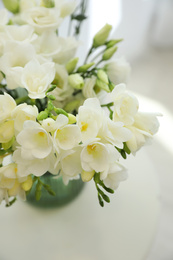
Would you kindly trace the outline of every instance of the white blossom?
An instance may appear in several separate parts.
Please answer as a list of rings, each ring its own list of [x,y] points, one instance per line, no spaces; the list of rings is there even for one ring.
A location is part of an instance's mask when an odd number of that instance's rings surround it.
[[[15,101],[10,95],[5,93],[4,95],[0,95],[0,123],[6,120],[11,118],[11,114],[13,110],[14,110],[16,106],[16,102]]]
[[[131,139],[127,141],[127,145],[131,152],[135,154],[142,146],[151,141],[152,137],[158,130],[159,126],[159,122],[157,118],[160,114],[138,112],[135,117],[135,120],[133,125],[128,127],[132,133],[132,137]]]
[[[105,70],[107,73],[110,80],[116,85],[120,84],[121,83],[127,83],[128,80],[130,75],[131,69],[131,68],[128,62],[122,56],[122,58],[115,60],[105,65]]]
[[[93,170],[96,172],[102,172],[107,170],[108,166],[109,156],[109,152],[106,146],[103,144],[99,142],[93,142],[84,147],[81,153],[81,162],[83,170],[87,171],[91,171]]]
[[[30,43],[34,41],[37,37],[37,36],[34,32],[34,30],[32,26],[26,25],[20,25],[22,26],[14,25],[9,25],[5,27],[5,31],[7,35],[8,39],[8,40],[12,41],[21,42],[26,42]]]
[[[55,64],[55,76],[53,82],[57,87],[55,88],[51,94],[52,94],[56,97],[56,101],[62,101],[66,99],[67,98],[72,95],[73,91],[73,90],[68,83],[68,74],[64,66],[63,65]]]
[[[63,18],[73,13],[77,5],[77,1],[74,0],[70,1],[59,0],[55,0],[55,6],[59,11],[60,9],[60,16]]]
[[[1,9],[0,12],[0,31],[4,29],[5,25],[7,24],[9,19],[8,18],[8,11],[5,9]]]
[[[45,96],[46,91],[48,90],[49,86],[53,80],[55,75],[55,72],[54,63],[50,62],[45,62],[47,63],[40,64],[37,59],[34,59],[29,62],[26,65],[23,70],[21,81],[22,87],[26,88],[28,91],[28,95],[29,97],[34,99],[39,98],[44,98]]]
[[[127,176],[127,171],[125,167],[119,163],[118,162],[114,162],[113,165],[112,163],[109,169],[109,172],[107,176],[103,181],[106,187],[110,188],[114,190],[118,188],[120,182],[126,180],[128,175]]]
[[[77,123],[81,131],[82,137],[82,141],[84,142],[92,138],[96,138],[101,127],[103,123],[103,120],[104,112],[100,106],[100,104],[97,98],[90,98],[86,100],[85,101],[83,105],[84,106],[80,106],[78,112],[77,119]]]
[[[19,105],[13,110],[12,115],[12,117],[14,121],[14,124],[15,130],[19,132],[23,129],[23,125],[26,120],[31,120],[36,121],[36,118],[38,114],[38,110],[36,106],[26,105],[28,104],[24,103]]]
[[[38,6],[36,7],[30,8],[25,10],[21,15],[21,17],[23,20],[25,22],[30,25],[34,28],[36,32],[40,34],[46,30],[56,30],[59,26],[62,20],[62,18],[60,18],[60,13],[57,9],[53,8],[40,7]]]
[[[64,183],[67,184],[69,180],[79,176],[82,170],[81,161],[80,159],[81,147],[79,146],[71,150],[65,151],[62,153],[60,161],[61,163],[61,172],[60,172],[63,178]]]
[[[138,110],[139,105],[137,99],[133,94],[126,90],[126,88],[125,84],[120,84],[116,86],[110,94],[111,99],[114,103],[113,112],[113,121],[120,121],[124,123],[124,125],[132,125],[134,121],[134,117],[136,114]]]
[[[4,50],[4,54],[0,59],[0,70],[6,75],[6,79],[8,87],[8,88],[13,89],[18,88],[21,84],[21,78],[23,70],[23,67],[36,55],[34,47],[29,43],[27,43],[10,41],[8,42],[7,42],[5,47]]]
[[[23,158],[33,159],[35,158],[42,159],[48,156],[52,150],[52,144],[51,139],[49,135],[45,129],[39,124],[36,122],[28,120],[24,122],[23,129],[17,136],[16,138],[17,142],[21,145],[21,153]]]
[[[14,122],[13,120],[9,120],[7,121],[6,121],[0,124],[0,143],[7,143],[13,138],[14,134]]]
[[[52,163],[52,159],[54,155],[51,154],[53,153],[49,153],[46,157],[42,158],[38,158],[34,157],[30,154],[30,155],[25,153],[29,152],[21,148],[19,148],[15,150],[13,154],[13,160],[18,166],[18,175],[22,177],[28,176],[28,175],[32,174],[39,177],[40,176],[44,175],[47,171],[50,171],[51,173],[55,173],[54,165],[51,165],[55,163],[55,159]]]
[[[81,140],[81,135],[79,127],[76,125],[72,125],[68,124],[68,118],[65,116],[60,114],[58,117],[59,125],[57,129],[54,134],[54,143],[57,150],[60,148],[64,150],[68,150],[78,145]]]

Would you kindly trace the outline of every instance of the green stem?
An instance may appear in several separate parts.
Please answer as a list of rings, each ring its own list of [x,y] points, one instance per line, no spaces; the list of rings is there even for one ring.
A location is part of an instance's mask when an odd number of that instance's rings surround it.
[[[109,107],[114,105],[114,103],[113,102],[109,102],[111,103],[101,105],[101,107]]]
[[[26,101],[29,99],[28,96],[23,96],[25,97],[21,97],[16,99],[16,103],[17,105]]]
[[[84,62],[84,64],[86,64],[89,57],[92,52],[93,52],[94,48],[92,45],[91,48],[89,50]]]

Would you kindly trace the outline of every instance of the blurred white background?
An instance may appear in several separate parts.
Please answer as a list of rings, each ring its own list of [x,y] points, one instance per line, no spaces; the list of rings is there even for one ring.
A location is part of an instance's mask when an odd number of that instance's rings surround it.
[[[158,229],[154,244],[151,249],[150,254],[145,260],[173,260],[173,169],[173,83],[173,0],[98,0],[91,0],[89,12],[90,17],[89,24],[84,25],[84,29],[88,31],[88,25],[90,29],[88,37],[86,40],[87,46],[89,43],[89,39],[96,33],[98,29],[106,23],[110,23],[114,25],[113,36],[116,38],[123,38],[124,40],[119,46],[119,50],[115,57],[125,56],[131,64],[132,70],[132,74],[128,86],[128,88],[136,93],[141,101],[141,109],[154,111],[162,113],[164,117],[160,118],[161,125],[160,130],[156,137],[152,146],[146,147],[147,153],[153,163],[159,178],[161,193],[161,211]],[[0,6],[2,9],[2,1]]]

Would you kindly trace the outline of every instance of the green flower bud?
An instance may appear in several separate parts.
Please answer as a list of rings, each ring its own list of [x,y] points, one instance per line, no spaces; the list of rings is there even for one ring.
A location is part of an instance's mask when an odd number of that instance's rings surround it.
[[[69,113],[68,116],[69,120],[69,124],[73,124],[76,123],[76,117],[72,114]]]
[[[50,100],[48,103],[47,109],[48,111],[52,111],[54,108],[54,106],[52,102]]]
[[[113,47],[106,49],[106,50],[103,54],[102,60],[109,60],[117,50],[119,48],[117,46],[113,46]]]
[[[38,114],[37,119],[38,121],[42,121],[44,119],[48,118],[48,112],[46,111],[42,111]]]
[[[71,60],[65,65],[67,66],[65,66],[68,73],[69,74],[71,74],[74,70],[78,62],[79,58],[75,58]]]
[[[112,91],[114,89],[115,85],[111,82],[110,81],[109,86],[110,91]]]
[[[79,67],[77,71],[77,72],[82,73],[80,72],[85,72],[96,63],[93,62],[91,63],[87,64],[83,64],[85,65]]]
[[[15,137],[13,137],[10,141],[6,143],[2,143],[2,148],[5,150],[9,149],[13,144],[15,140]]]
[[[53,0],[41,0],[41,6],[43,6],[47,8],[51,8],[55,7],[55,1]]]
[[[68,79],[68,83],[71,84],[69,85],[75,89],[82,89],[82,88],[84,85],[84,81],[82,77],[78,74],[77,73],[75,74],[69,75]]]
[[[74,100],[65,105],[64,109],[66,110],[64,111],[71,112],[75,110],[79,107],[80,103],[80,100]]]
[[[105,44],[106,41],[112,28],[112,26],[108,24],[106,24],[99,32],[98,31],[94,37],[93,42],[93,47],[97,48],[98,47]]]
[[[97,73],[97,77],[103,82],[107,84],[109,83],[108,77],[105,71],[100,69],[99,69]]]
[[[93,177],[95,173],[95,171],[94,170],[89,172],[87,172],[83,170],[81,174],[81,177],[83,182],[89,182]]]
[[[3,3],[6,9],[7,9],[11,12],[14,13],[14,14],[19,12],[19,6],[20,8],[19,1],[21,0],[3,0]]]
[[[106,43],[107,48],[113,47],[113,46],[122,41],[124,40],[122,39],[117,39],[115,40],[111,40]]]
[[[106,92],[110,92],[109,86],[98,78],[97,77],[96,83],[96,87],[98,87],[106,91]]]
[[[60,108],[55,108],[54,106],[54,111],[55,111],[57,115],[62,114],[68,117],[68,113],[64,110]]]

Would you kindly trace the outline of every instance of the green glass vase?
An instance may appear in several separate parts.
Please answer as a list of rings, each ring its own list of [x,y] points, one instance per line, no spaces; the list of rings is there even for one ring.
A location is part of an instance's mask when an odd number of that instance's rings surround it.
[[[39,201],[36,200],[35,197],[36,184],[34,183],[32,188],[30,192],[27,196],[27,201],[31,204],[37,207],[48,208],[63,206],[71,201],[80,193],[84,186],[84,182],[80,179],[74,180],[69,181],[68,186],[63,183],[62,177],[57,178],[53,175],[49,173],[47,173],[39,178],[45,184],[50,185],[51,189],[55,192],[55,196],[50,195],[44,188],[42,188],[41,193],[41,197]]]

